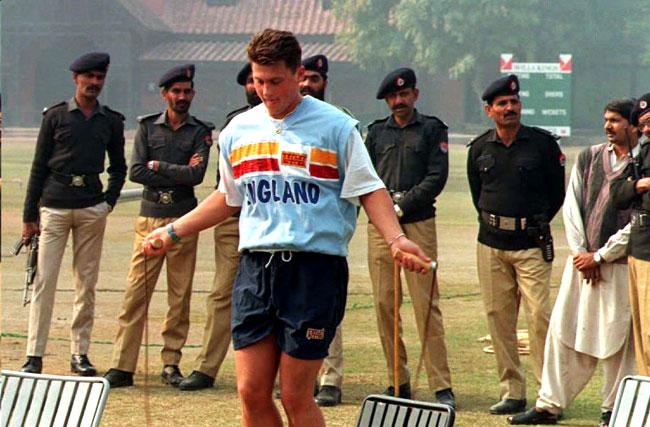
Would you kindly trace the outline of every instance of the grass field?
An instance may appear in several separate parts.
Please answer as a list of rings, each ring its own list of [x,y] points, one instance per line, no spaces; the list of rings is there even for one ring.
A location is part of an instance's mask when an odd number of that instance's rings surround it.
[[[465,138],[458,138],[450,147],[450,179],[438,202],[439,272],[441,299],[453,385],[458,403],[457,426],[505,426],[505,417],[487,415],[487,408],[498,399],[498,384],[493,355],[484,353],[477,339],[487,334],[484,312],[478,287],[475,261],[476,215],[471,204],[465,174]],[[366,220],[362,215],[350,249],[350,291],[346,316],[343,323],[345,367],[342,405],[323,410],[329,426],[354,426],[361,400],[367,394],[381,392],[387,385],[386,368],[377,333],[366,261]],[[20,234],[22,206],[35,140],[33,132],[5,132],[2,144],[2,324],[1,363],[3,369],[18,369],[23,362],[28,312],[21,304],[24,259],[9,256],[11,247]],[[240,410],[236,392],[232,352],[227,357],[218,376],[216,388],[199,392],[182,392],[161,384],[159,378],[161,366],[158,354],[161,342],[159,331],[166,305],[165,282],[162,277],[151,303],[148,393],[153,426],[181,425],[192,426],[235,426],[240,424]],[[132,224],[138,210],[138,202],[120,203],[109,217],[96,304],[96,318],[90,357],[102,374],[108,369],[129,262],[132,240]],[[69,328],[72,300],[71,258],[68,249],[62,267],[47,353],[44,359],[44,372],[66,374],[69,370]],[[192,370],[194,358],[199,350],[205,317],[204,297],[210,286],[214,270],[212,234],[209,230],[201,235],[191,314],[191,328],[180,369],[187,374]],[[111,390],[102,425],[107,426],[143,425],[145,421],[144,364],[141,352],[135,387]],[[601,377],[599,373],[566,412],[562,426],[594,426],[599,416]],[[410,301],[407,296],[402,312],[410,366],[414,375],[419,349]],[[553,225],[556,250],[552,284],[555,296],[567,250],[561,221],[557,218]],[[202,198],[210,192],[214,181],[216,160],[213,156],[204,184],[200,186],[199,193]],[[529,405],[535,400],[536,386],[526,357],[523,357],[527,369]],[[431,399],[423,374],[419,382],[418,399]],[[567,158],[572,160],[577,152],[577,148],[566,148]],[[127,146],[131,145],[132,138],[127,138]]]

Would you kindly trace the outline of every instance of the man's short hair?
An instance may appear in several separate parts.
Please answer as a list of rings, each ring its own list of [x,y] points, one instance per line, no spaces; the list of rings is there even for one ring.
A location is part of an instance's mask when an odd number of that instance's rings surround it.
[[[631,114],[635,104],[635,100],[631,98],[627,98],[625,99],[616,99],[609,102],[604,108],[604,112],[608,111],[615,112],[621,115],[625,119],[629,122],[631,122]]]
[[[266,29],[253,36],[247,47],[247,53],[250,61],[261,65],[272,65],[283,61],[287,67],[295,71],[300,64],[301,60],[301,49],[300,45],[292,32],[270,29]]]

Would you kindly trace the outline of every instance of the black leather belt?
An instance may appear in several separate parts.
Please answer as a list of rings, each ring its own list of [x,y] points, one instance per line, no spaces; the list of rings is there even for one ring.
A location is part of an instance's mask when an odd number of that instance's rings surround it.
[[[143,199],[160,204],[169,205],[183,201],[195,196],[194,194],[186,191],[169,189],[170,190],[155,190],[145,189],[143,192]]]
[[[650,213],[634,211],[631,215],[631,223],[633,226],[637,226],[642,227],[650,226]]]
[[[89,186],[92,182],[96,182],[100,179],[98,174],[83,175],[63,174],[58,172],[52,171],[51,175],[53,179],[68,186],[77,188]]]
[[[502,230],[513,231],[522,231],[526,229],[527,225],[527,219],[514,217],[501,216],[493,214],[483,211],[481,211],[481,217],[483,221],[487,224],[491,226]]]

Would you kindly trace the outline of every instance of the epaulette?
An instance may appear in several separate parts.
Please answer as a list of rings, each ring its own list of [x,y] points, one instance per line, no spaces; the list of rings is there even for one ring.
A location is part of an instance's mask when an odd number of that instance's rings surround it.
[[[198,119],[199,118],[194,117],[194,120],[200,124],[204,126],[210,130],[214,130],[215,129],[215,125],[211,122]]]
[[[491,129],[489,129],[487,130],[481,134],[480,134],[472,139],[466,146],[469,147],[475,142],[481,138],[485,136],[490,132],[493,130]]]
[[[447,124],[436,116],[421,114],[423,116],[427,118],[432,119],[436,121],[446,129],[448,129],[449,128]]]
[[[391,116],[387,116],[387,117],[380,119],[378,119],[374,121],[367,125],[367,127],[368,129],[373,126],[379,123],[381,123],[386,122],[389,118]]]
[[[250,109],[251,107],[248,105],[241,107],[234,110],[228,113],[226,117],[227,120],[230,119],[235,116]]]
[[[139,116],[136,118],[137,122],[141,122],[147,119],[160,116],[161,113],[162,115],[162,112],[158,112],[156,113],[152,113],[140,116]]]
[[[539,133],[543,134],[552,138],[557,141],[558,141],[562,138],[561,137],[545,129],[539,127],[533,126],[531,126],[531,129]]]
[[[125,116],[121,113],[117,111],[112,109],[109,107],[104,105],[104,108],[108,111],[112,113],[117,116],[123,121],[125,121]]]
[[[42,114],[44,115],[50,110],[57,107],[67,104],[67,101],[62,101],[58,103],[48,107],[43,108]]]

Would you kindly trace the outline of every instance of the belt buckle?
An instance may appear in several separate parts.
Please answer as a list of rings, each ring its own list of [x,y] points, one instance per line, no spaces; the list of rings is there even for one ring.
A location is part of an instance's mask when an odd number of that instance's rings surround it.
[[[70,186],[73,187],[84,187],[85,185],[84,179],[84,175],[72,175],[71,178]]]
[[[159,198],[159,203],[167,205],[168,204],[172,204],[173,202],[173,191],[166,192],[160,191],[158,193],[159,195],[158,200]]]
[[[650,215],[642,213],[641,213],[639,214],[638,215],[638,225],[643,227],[644,226],[648,225],[649,222],[648,219],[650,216]]]
[[[499,228],[510,231],[515,231],[516,229],[516,223],[517,219],[515,218],[505,217],[501,216],[499,220],[500,224],[499,223]]]

